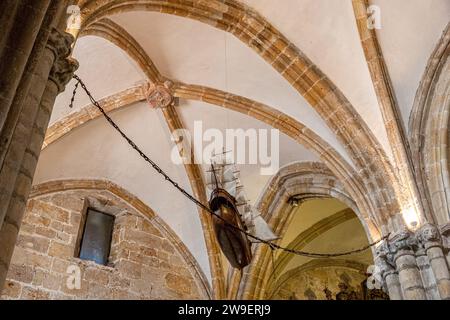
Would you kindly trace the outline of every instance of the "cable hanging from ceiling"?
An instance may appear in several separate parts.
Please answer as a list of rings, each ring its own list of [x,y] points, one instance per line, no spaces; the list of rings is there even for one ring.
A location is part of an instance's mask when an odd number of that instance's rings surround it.
[[[228,227],[242,233],[255,243],[259,243],[267,245],[272,251],[281,250],[291,254],[313,258],[330,258],[350,255],[363,252],[389,238],[389,234],[372,243],[369,244],[361,248],[345,252],[337,253],[318,253],[302,251],[281,246],[273,241],[267,241],[251,234],[247,231],[236,226],[230,223],[196,198],[188,192],[175,181],[165,172],[148,156],[139,148],[133,140],[129,138],[115,122],[108,115],[98,102],[92,95],[80,77],[76,75],[72,76],[76,81],[69,107],[72,108],[74,103],[77,90],[79,86],[84,90],[91,102],[100,112],[107,121],[122,137],[140,156],[144,160],[151,165],[152,168],[181,193],[198,207],[224,222]]]

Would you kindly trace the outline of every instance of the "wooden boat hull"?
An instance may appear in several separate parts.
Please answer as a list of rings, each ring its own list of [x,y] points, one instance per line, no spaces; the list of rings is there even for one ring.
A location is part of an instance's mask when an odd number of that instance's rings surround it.
[[[236,207],[234,198],[226,191],[222,189],[217,189],[213,191],[210,202],[210,207],[220,218],[213,216],[214,229],[218,241],[222,251],[230,263],[234,268],[241,269],[250,264],[252,259],[251,244],[244,233],[230,226],[230,224],[242,230],[245,230],[245,226]]]

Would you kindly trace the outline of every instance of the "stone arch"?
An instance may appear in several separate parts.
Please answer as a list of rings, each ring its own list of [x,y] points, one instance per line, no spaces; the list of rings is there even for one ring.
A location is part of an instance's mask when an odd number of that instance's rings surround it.
[[[433,53],[430,59],[416,95],[410,118],[410,136],[413,161],[422,198],[427,210],[427,217],[430,222],[445,223],[450,220],[450,179],[449,170],[450,166],[449,159],[450,148],[449,144],[450,94],[450,24],[449,24]]]
[[[380,230],[374,221],[370,219],[360,206],[364,207],[364,195],[358,190],[347,190],[324,164],[315,162],[297,162],[282,168],[268,183],[258,202],[258,208],[274,230],[276,234],[284,234],[292,219],[292,211],[288,202],[289,198],[294,195],[305,199],[327,197],[332,197],[338,199],[352,208],[360,220],[370,242],[380,237]],[[232,283],[240,283],[231,289],[238,298],[247,299],[260,299],[264,298],[266,287],[270,278],[268,266],[271,260],[271,250],[265,246],[260,246],[255,249],[253,263],[244,272],[241,280]],[[233,276],[239,278],[236,272]]]
[[[278,225],[282,220],[276,220],[282,218],[279,212],[281,204],[286,204],[291,196],[298,195],[302,198],[306,199],[310,198],[331,197],[335,198],[344,203],[355,212],[363,225],[369,238],[374,239],[378,237],[380,231],[368,213],[361,208],[367,208],[367,200],[360,190],[356,189],[347,190],[349,186],[344,186],[340,181],[324,164],[316,162],[296,162],[281,168],[279,171],[269,182],[262,193],[258,201],[258,208],[268,221],[273,221]]]
[[[347,208],[332,215],[316,223],[306,230],[300,233],[287,247],[296,250],[301,250],[319,236],[339,225],[355,218],[354,210]],[[276,259],[272,262],[272,274],[279,274],[288,264],[293,257],[294,256],[286,252],[280,252]],[[266,288],[273,288],[274,283],[278,282],[278,278],[270,277]]]
[[[164,239],[168,240],[170,244],[182,259],[184,265],[189,269],[199,291],[203,297],[210,299],[212,298],[211,288],[205,275],[197,262],[189,250],[181,240],[175,233],[152,209],[131,193],[111,181],[90,179],[80,180],[72,180],[55,180],[42,183],[33,187],[29,197],[30,201],[54,194],[68,192],[88,192],[84,201],[90,201],[98,206],[109,207],[109,200],[98,200],[95,196],[91,197],[89,193],[93,191],[100,192],[106,192],[119,199],[124,202],[127,206],[133,209],[146,221],[152,226],[157,229]],[[64,199],[59,201],[65,201]]]

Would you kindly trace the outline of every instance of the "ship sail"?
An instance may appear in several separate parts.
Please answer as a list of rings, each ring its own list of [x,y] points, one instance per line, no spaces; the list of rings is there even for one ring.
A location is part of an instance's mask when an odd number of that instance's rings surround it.
[[[249,233],[258,238],[268,241],[278,239],[262,216],[260,212],[254,208],[249,203],[244,187],[241,182],[240,173],[233,161],[230,157],[228,153],[224,152],[211,157],[211,167],[207,172],[206,185],[208,194],[211,194],[217,187],[225,190],[236,199],[236,206]]]

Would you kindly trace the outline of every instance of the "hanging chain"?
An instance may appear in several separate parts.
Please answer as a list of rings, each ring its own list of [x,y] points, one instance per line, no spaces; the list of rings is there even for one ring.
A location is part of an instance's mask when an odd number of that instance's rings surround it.
[[[314,258],[329,258],[350,255],[366,251],[368,249],[382,242],[383,240],[388,239],[389,235],[381,238],[377,241],[370,244],[362,248],[350,251],[339,253],[319,253],[305,252],[280,246],[272,241],[265,240],[255,236],[244,230],[230,223],[223,218],[184,189],[158,166],[155,162],[148,157],[119,127],[107,114],[97,101],[93,97],[82,80],[76,75],[72,76],[77,82],[74,89],[70,105],[72,109],[79,84],[84,91],[85,91],[91,102],[101,113],[108,122],[122,137],[146,162],[150,164],[157,173],[163,176],[165,180],[173,185],[180,192],[197,206],[222,221],[228,227],[244,234],[249,238],[255,240],[254,243],[261,243],[269,246],[271,250],[281,250],[292,254]]]

